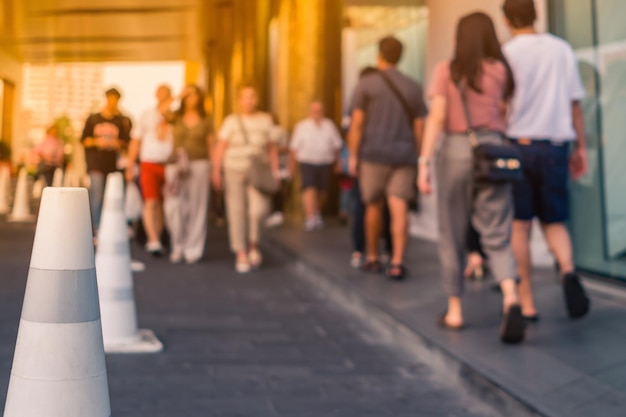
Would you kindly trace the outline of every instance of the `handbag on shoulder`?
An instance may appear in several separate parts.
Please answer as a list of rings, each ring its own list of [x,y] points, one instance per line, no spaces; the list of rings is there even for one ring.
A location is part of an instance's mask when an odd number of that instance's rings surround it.
[[[269,161],[261,155],[253,155],[248,173],[248,178],[250,185],[260,192],[267,195],[273,195],[279,191],[280,183],[275,177],[271,165]],[[246,145],[250,145],[248,133],[240,116],[238,114],[237,117],[244,139]]]
[[[494,131],[482,132],[475,130],[472,126],[471,117],[465,89],[463,85],[459,83],[457,86],[461,94],[462,102],[468,128],[467,133],[468,138],[473,150],[474,167],[473,174],[475,182],[490,183],[508,183],[521,180],[523,176],[521,160],[521,156],[518,150],[506,142],[498,143],[481,143],[481,137],[486,136],[492,136],[496,134]]]

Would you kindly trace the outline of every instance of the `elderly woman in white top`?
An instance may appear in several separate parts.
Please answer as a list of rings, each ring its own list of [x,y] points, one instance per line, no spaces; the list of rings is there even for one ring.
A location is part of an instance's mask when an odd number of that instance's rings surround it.
[[[268,158],[276,180],[280,177],[279,168],[278,149],[272,137],[273,121],[269,114],[257,111],[258,97],[254,87],[248,85],[239,88],[239,112],[228,116],[224,121],[218,135],[218,143],[215,153],[212,175],[213,185],[219,189],[225,188],[225,192],[231,249],[236,255],[236,270],[240,273],[246,273],[261,266],[262,256],[259,249],[259,244],[262,220],[269,214],[271,198],[251,185],[249,176],[253,160],[257,158]]]
[[[333,165],[338,161],[342,142],[341,134],[333,121],[325,117],[323,104],[319,102],[313,102],[310,106],[308,118],[298,123],[294,130],[290,147],[291,151],[291,171],[293,172],[296,160],[299,164],[301,173],[303,202],[306,217],[305,230],[310,231],[324,226],[321,215],[321,209],[324,205]]]

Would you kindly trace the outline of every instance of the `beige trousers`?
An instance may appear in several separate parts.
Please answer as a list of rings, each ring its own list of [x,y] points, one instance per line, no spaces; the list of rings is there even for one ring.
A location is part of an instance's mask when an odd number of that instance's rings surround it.
[[[247,177],[247,173],[242,171],[225,169],[224,177],[225,179],[225,192],[231,249],[235,253],[247,250],[247,242],[258,243],[260,239],[262,223],[269,212],[270,204],[270,199],[265,195],[259,192],[248,183]]]
[[[206,160],[199,160],[190,162],[190,176],[180,181],[178,194],[174,195],[167,195],[164,200],[164,210],[166,223],[170,236],[172,252],[181,254],[188,260],[196,260],[201,258],[204,253],[207,231],[207,223],[210,183],[210,163]],[[165,172],[166,182],[171,184],[176,177],[176,169],[174,165],[168,165]]]

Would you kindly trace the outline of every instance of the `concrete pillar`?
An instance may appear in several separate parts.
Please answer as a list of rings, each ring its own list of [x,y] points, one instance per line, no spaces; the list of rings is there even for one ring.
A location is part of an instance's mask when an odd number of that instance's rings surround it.
[[[278,72],[276,89],[278,96],[275,101],[278,115],[282,124],[291,129],[298,121],[307,116],[308,106],[312,100],[319,100],[324,103],[327,115],[338,123],[342,117],[341,96],[341,57],[343,2],[339,0],[281,0],[277,11],[278,31]],[[295,178],[291,196],[286,210],[290,219],[298,221],[302,215],[300,196],[299,179]],[[331,198],[330,206],[337,200]]]

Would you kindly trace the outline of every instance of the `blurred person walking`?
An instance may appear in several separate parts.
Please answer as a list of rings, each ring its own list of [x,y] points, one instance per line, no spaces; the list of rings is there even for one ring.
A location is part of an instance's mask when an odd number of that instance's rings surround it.
[[[340,132],[334,123],[324,115],[324,108],[322,102],[312,102],[309,109],[309,117],[297,124],[293,132],[290,147],[291,153],[290,171],[294,173],[296,161],[300,167],[302,184],[302,198],[306,218],[304,227],[306,231],[312,231],[324,226],[321,211],[325,203],[332,169],[339,159],[339,152],[343,143]]]
[[[588,167],[584,118],[581,102],[585,95],[585,90],[581,80],[576,57],[570,45],[553,35],[537,33],[534,28],[537,15],[533,0],[506,0],[502,9],[514,38],[503,47],[511,66],[518,87],[511,104],[507,134],[522,155],[524,180],[513,186],[515,217],[512,240],[518,263],[518,276],[522,279],[519,288],[523,315],[536,321],[538,316],[532,289],[530,249],[530,237],[532,221],[536,216],[541,223],[546,240],[559,265],[567,311],[571,319],[583,317],[589,312],[590,301],[576,273],[571,238],[565,223],[569,218],[568,166],[572,178],[576,180],[586,174]],[[569,155],[569,144],[573,144],[573,152]]]
[[[504,108],[514,93],[515,85],[511,70],[503,54],[491,18],[483,13],[473,13],[462,18],[457,26],[455,55],[451,62],[443,62],[437,65],[429,91],[432,101],[430,114],[426,124],[424,143],[421,153],[418,184],[421,192],[429,195],[432,191],[430,161],[441,133],[445,133],[436,165],[439,224],[439,251],[444,289],[448,297],[447,311],[438,320],[440,327],[456,330],[463,329],[464,321],[461,299],[464,292],[464,275],[470,222],[479,234],[482,246],[490,261],[491,269],[503,292],[503,319],[500,338],[505,343],[519,343],[524,339],[525,327],[517,292],[515,256],[510,245],[513,211],[510,182],[476,181],[474,177],[474,146],[487,144],[496,146],[506,144],[504,137],[506,127]],[[479,144],[471,143],[474,138]]]
[[[379,42],[378,71],[362,77],[354,94],[351,126],[349,134],[350,156],[350,170],[354,177],[358,175],[363,200],[366,205],[366,222],[367,254],[364,270],[376,272],[384,269],[378,257],[378,244],[380,236],[384,202],[386,198],[390,209],[393,246],[391,261],[386,270],[387,276],[398,281],[404,279],[406,274],[404,259],[408,238],[408,217],[409,201],[415,196],[415,186],[417,153],[423,132],[424,118],[427,113],[420,85],[400,72],[397,67],[403,52],[403,44],[395,37],[386,37]]]
[[[173,148],[173,130],[170,124],[173,118],[170,108],[173,100],[170,86],[162,85],[156,90],[157,105],[142,114],[132,134],[132,140],[129,147],[126,171],[126,180],[130,182],[134,181],[136,162],[140,160],[140,184],[144,202],[142,221],[147,236],[146,251],[155,256],[161,256],[164,250],[161,241],[164,225],[163,200],[163,190],[165,183],[165,165],[172,154]]]
[[[280,180],[278,149],[271,134],[274,124],[270,115],[257,110],[258,98],[256,89],[248,84],[239,88],[238,97],[239,112],[226,117],[219,132],[212,173],[214,187],[225,190],[227,215],[231,250],[236,254],[236,270],[240,273],[246,273],[261,266],[263,258],[259,247],[262,223],[269,213],[271,197],[253,186],[250,175],[254,164],[258,162],[269,163],[275,180]]]
[[[89,192],[92,221],[95,237],[99,226],[107,174],[117,171],[118,158],[122,151],[128,147],[132,125],[129,118],[123,115],[119,109],[121,94],[116,88],[111,88],[105,92],[106,104],[101,112],[90,115],[86,121],[82,134],[81,141],[85,149],[86,164],[90,182]]]
[[[55,170],[63,167],[65,155],[64,150],[64,144],[58,135],[58,129],[56,125],[51,125],[46,131],[46,136],[42,142],[40,143],[33,149],[32,154],[34,161],[38,167],[37,176],[43,176],[48,186],[52,186]]]
[[[185,262],[191,264],[199,262],[204,254],[208,222],[208,210],[210,187],[210,162],[214,139],[213,125],[206,113],[204,95],[199,86],[191,85],[183,90],[180,108],[176,113],[173,123],[173,151],[165,168],[165,182],[164,209],[166,225],[170,234],[171,249],[170,260],[173,263]]]
[[[290,153],[289,148],[289,135],[286,129],[280,125],[277,115],[272,115],[272,119],[274,124],[271,135],[278,149],[280,174],[281,182],[279,191],[273,196],[272,203],[272,213],[268,218],[266,222],[266,227],[276,227],[282,225],[284,221],[284,214],[285,204],[288,197],[289,189],[288,185],[291,175],[289,168]]]

